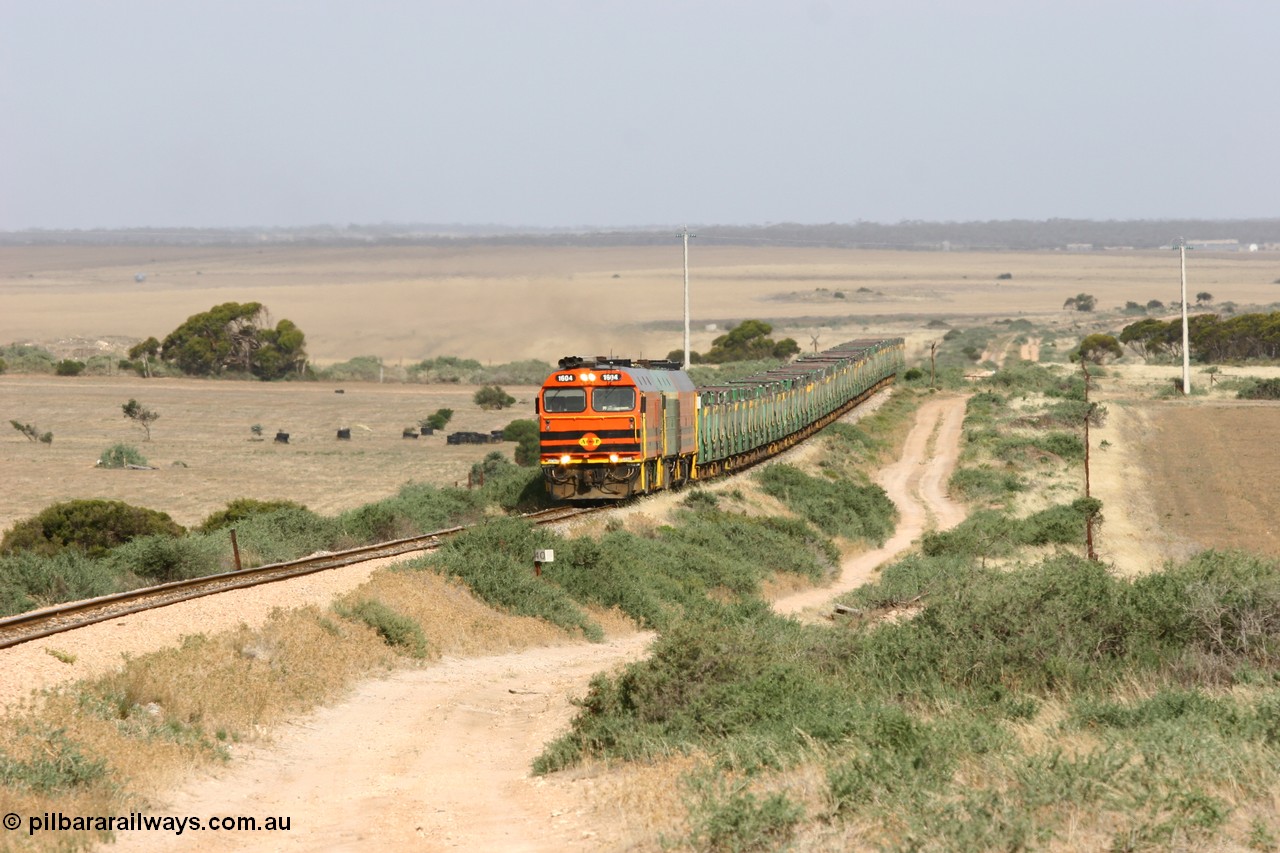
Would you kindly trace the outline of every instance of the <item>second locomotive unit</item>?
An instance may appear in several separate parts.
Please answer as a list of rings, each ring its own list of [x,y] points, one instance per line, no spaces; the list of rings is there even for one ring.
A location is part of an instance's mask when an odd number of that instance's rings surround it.
[[[784,450],[823,427],[893,380],[905,361],[903,338],[852,341],[747,378],[698,388],[676,362],[602,358],[566,357],[545,381],[536,400],[541,449],[541,464],[550,496],[564,500],[617,500],[736,470]]]

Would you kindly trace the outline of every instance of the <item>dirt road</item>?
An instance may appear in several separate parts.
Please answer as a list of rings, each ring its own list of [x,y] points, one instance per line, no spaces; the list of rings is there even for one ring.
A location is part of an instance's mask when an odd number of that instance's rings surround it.
[[[452,661],[365,684],[348,702],[316,713],[279,733],[274,744],[248,750],[232,765],[175,793],[165,807],[173,815],[288,816],[290,832],[129,833],[120,836],[118,848],[133,851],[421,850],[590,851],[629,847],[622,821],[600,821],[591,811],[592,774],[561,773],[552,778],[530,778],[529,765],[546,743],[565,729],[574,711],[569,699],[583,693],[592,674],[641,658],[653,635],[636,634],[601,644],[538,648],[516,654]],[[862,582],[882,562],[907,547],[930,524],[948,528],[963,518],[963,511],[945,497],[945,483],[957,455],[964,400],[939,397],[922,405],[900,460],[882,471],[880,482],[902,512],[897,532],[885,547],[849,560],[835,586],[794,595],[776,603],[782,613],[808,612]]]

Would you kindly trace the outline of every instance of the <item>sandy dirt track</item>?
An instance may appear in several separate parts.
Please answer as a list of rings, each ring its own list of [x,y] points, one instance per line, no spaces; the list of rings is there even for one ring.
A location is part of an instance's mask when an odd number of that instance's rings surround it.
[[[604,643],[533,649],[514,654],[458,660],[364,684],[348,702],[320,711],[284,730],[274,745],[253,749],[239,762],[176,793],[164,807],[174,815],[290,816],[290,833],[163,834],[125,833],[119,838],[118,850],[331,851],[355,849],[422,850],[586,851],[628,848],[625,821],[603,821],[592,812],[591,792],[596,780],[591,772],[565,772],[546,778],[530,778],[529,766],[543,746],[566,728],[574,712],[570,697],[582,695],[592,674],[641,658],[654,635],[641,632]],[[948,528],[963,519],[963,510],[946,498],[944,485],[957,456],[965,400],[944,396],[922,405],[900,460],[884,470],[879,480],[901,512],[897,533],[884,547],[848,560],[836,585],[791,596],[775,604],[781,612],[797,614],[815,609],[839,593],[863,583],[881,563],[907,547],[930,524]]]

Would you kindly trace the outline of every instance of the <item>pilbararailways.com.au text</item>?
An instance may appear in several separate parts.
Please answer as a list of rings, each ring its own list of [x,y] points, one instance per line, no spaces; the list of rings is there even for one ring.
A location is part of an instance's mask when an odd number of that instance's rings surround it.
[[[46,812],[39,815],[28,815],[25,821],[28,835],[44,832],[83,831],[163,831],[181,835],[187,831],[291,831],[290,816],[268,816],[259,818],[247,816],[211,816],[203,818],[194,816],[155,816],[134,812],[124,815],[97,816],[91,815],[70,815],[59,812]],[[5,829],[17,831],[23,824],[23,817],[11,811],[2,818]]]

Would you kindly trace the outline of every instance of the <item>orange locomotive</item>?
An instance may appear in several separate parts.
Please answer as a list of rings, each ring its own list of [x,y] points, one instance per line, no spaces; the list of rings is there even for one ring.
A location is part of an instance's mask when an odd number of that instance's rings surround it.
[[[541,447],[541,463],[549,495],[560,500],[615,500],[740,470],[776,454],[812,435],[893,381],[904,362],[905,346],[902,338],[857,339],[751,376],[698,388],[676,362],[574,357],[564,358],[543,385],[536,403]]]
[[[695,434],[695,387],[676,362],[601,358],[566,357],[559,361],[559,370],[547,377],[536,404],[541,444],[541,460],[549,494],[556,499],[614,500],[682,484],[694,476]]]

